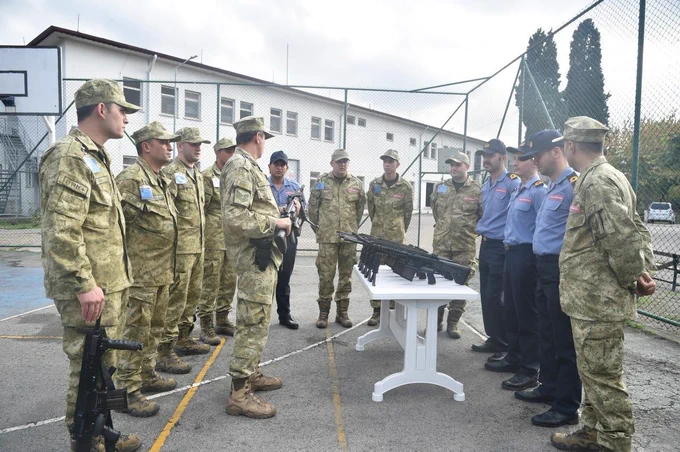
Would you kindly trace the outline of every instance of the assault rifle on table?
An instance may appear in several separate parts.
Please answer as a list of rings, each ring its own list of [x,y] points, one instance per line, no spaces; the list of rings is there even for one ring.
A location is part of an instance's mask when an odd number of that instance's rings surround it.
[[[75,452],[89,452],[92,447],[92,439],[100,435],[104,437],[106,452],[113,452],[117,441],[120,436],[120,432],[113,429],[110,411],[128,409],[127,389],[116,389],[111,377],[115,371],[115,367],[107,368],[102,359],[104,352],[109,349],[124,350],[141,350],[144,346],[139,342],[109,339],[100,327],[100,320],[98,318],[94,327],[78,330],[86,335],[75,413],[73,433],[76,445]]]
[[[448,280],[452,280],[459,284],[464,285],[467,281],[471,272],[471,268],[433,254],[412,245],[406,245],[364,234],[337,232],[342,240],[362,245],[358,267],[364,276],[375,286],[380,264],[388,265],[398,275],[410,281],[416,276],[420,279],[427,279],[430,285],[436,284],[435,274],[439,274]]]
[[[301,233],[301,228],[305,221],[309,223],[313,227],[317,227],[308,219],[304,206],[305,202],[304,193],[304,185],[302,185],[298,191],[288,196],[287,200],[287,204],[280,218],[290,218],[292,225],[292,232],[287,236],[285,230],[277,230],[274,240],[276,245],[283,255],[286,253],[289,241],[293,244],[297,244],[297,239]],[[299,215],[296,210],[295,200],[298,200],[300,207]]]

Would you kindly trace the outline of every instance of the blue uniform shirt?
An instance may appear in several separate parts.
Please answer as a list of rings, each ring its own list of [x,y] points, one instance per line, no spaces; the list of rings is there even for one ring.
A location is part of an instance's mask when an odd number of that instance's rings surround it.
[[[282,186],[280,192],[276,187],[273,182],[271,176],[269,176],[268,179],[272,192],[277,203],[279,207],[286,206],[288,198],[288,196],[293,194],[300,190],[300,186],[296,181],[284,177],[284,182]]]
[[[493,185],[491,185],[491,178],[486,179],[482,187],[482,196],[483,214],[477,225],[477,233],[494,240],[503,240],[506,223],[507,211],[511,193],[520,185],[520,180],[515,174],[509,175],[505,168],[501,174]]]
[[[536,220],[536,226],[534,234],[533,249],[534,253],[538,255],[558,255],[561,250],[566,228],[566,224],[569,211],[573,198],[573,191],[574,185],[578,177],[575,171],[570,166],[560,174],[557,180],[550,185],[544,202],[539,210]]]
[[[532,243],[535,229],[537,213],[546,196],[547,190],[545,185],[536,174],[512,192],[508,209],[507,220],[505,227],[505,234],[504,243],[510,245],[528,244]]]

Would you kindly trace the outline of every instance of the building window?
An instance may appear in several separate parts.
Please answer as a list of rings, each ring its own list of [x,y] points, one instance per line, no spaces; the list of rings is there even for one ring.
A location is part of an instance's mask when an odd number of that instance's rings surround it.
[[[364,118],[357,118],[357,125],[361,127],[366,127],[366,119]]]
[[[222,123],[229,124],[233,124],[234,120],[234,114],[235,100],[222,97],[220,103],[221,116],[220,120]]]
[[[312,171],[314,172],[310,172],[310,185],[311,189],[315,189],[316,185],[316,183],[320,175],[320,172],[318,172]]]
[[[286,132],[288,135],[292,135],[297,136],[298,128],[298,113],[289,111],[287,113]]]
[[[386,137],[387,141],[393,142],[394,140],[394,134],[392,133],[386,133]]]
[[[240,114],[239,118],[241,119],[247,116],[252,116],[254,113],[254,107],[253,103],[250,103],[242,101],[240,103]]]
[[[282,110],[274,108],[270,108],[270,131],[278,133],[281,133],[282,127]]]
[[[417,143],[416,138],[410,138],[410,145],[412,146],[416,146]]]
[[[197,92],[185,90],[185,117],[193,119],[200,119],[201,103],[201,93]]]
[[[327,141],[333,142],[334,140],[334,121],[332,120],[325,120],[324,131],[324,140]]]
[[[123,88],[124,94],[126,101],[135,105],[142,107],[142,88],[141,81],[125,77],[123,79]]]
[[[136,162],[137,160],[137,156],[132,156],[124,155],[123,158],[123,169],[124,169],[130,166]]]
[[[174,87],[168,86],[161,86],[161,113],[167,115],[175,115],[176,97],[176,91]]]
[[[473,166],[474,171],[480,171],[482,170],[482,166],[483,154],[481,151],[475,153],[474,160],[474,168]]]
[[[321,139],[321,118],[316,117],[312,117],[311,120],[311,138],[316,139]]]
[[[32,188],[38,186],[38,173],[29,172],[25,173],[24,172],[25,178],[25,188]]]
[[[354,125],[355,123],[355,116],[348,115],[347,118],[347,124]]]
[[[430,142],[428,141],[427,140],[424,147],[425,148],[421,150],[422,152],[422,157],[425,158],[429,158]]]
[[[436,159],[437,157],[437,143],[431,143],[430,148],[430,156],[432,159]]]

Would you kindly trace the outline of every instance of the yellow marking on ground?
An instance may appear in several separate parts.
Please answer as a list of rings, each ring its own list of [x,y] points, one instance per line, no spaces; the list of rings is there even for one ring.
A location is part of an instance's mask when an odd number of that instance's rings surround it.
[[[52,339],[56,340],[57,339],[61,340],[63,338],[60,336],[48,336],[26,335],[0,335],[0,339]]]
[[[329,370],[332,382],[333,394],[334,414],[337,431],[338,441],[343,451],[349,451],[348,447],[343,418],[343,412],[339,390],[339,382],[336,364],[333,344],[332,340],[327,340],[327,347],[329,362]],[[326,328],[326,335],[327,339],[330,339],[330,328]]]
[[[197,376],[192,386],[187,392],[179,404],[168,422],[161,432],[151,448],[150,447],[149,452],[160,452],[175,425],[179,422],[180,418],[190,402],[209,369],[215,361],[225,343],[225,339],[223,337],[221,342],[215,349]]]

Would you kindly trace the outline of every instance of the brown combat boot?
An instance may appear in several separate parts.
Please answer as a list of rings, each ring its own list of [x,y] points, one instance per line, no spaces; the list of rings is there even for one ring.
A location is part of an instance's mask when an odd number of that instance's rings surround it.
[[[318,300],[319,308],[319,316],[315,326],[318,328],[323,329],[327,328],[331,302],[329,301],[324,301]]]
[[[231,393],[228,399],[226,409],[227,414],[238,416],[240,415],[252,418],[261,419],[273,417],[276,413],[276,408],[272,405],[259,399],[252,391],[248,377],[243,379],[233,379]]]
[[[221,339],[217,336],[214,327],[212,314],[200,318],[201,329],[200,340],[206,344],[213,346],[219,345],[221,343]]]
[[[349,300],[348,299],[344,300],[336,300],[336,315],[335,322],[346,328],[352,327],[352,322],[349,318],[347,313],[349,305]]]
[[[264,391],[269,391],[278,389],[282,387],[282,380],[277,377],[264,376],[259,368],[254,372],[254,373],[250,375],[249,380],[250,385],[253,392]]]
[[[459,320],[462,315],[462,311],[455,309],[449,308],[449,311],[447,319],[447,332],[450,337],[454,339],[459,339],[461,336],[461,331],[459,325]]]
[[[159,411],[160,407],[158,403],[154,401],[150,401],[138,390],[128,394],[128,408],[121,411],[134,417],[150,417],[156,415]]]
[[[136,451],[141,448],[142,444],[143,444],[141,439],[138,435],[134,434],[124,435],[122,434],[119,438],[115,445],[115,452],[132,452]]]
[[[173,374],[185,374],[191,372],[191,366],[183,361],[178,356],[173,349],[172,343],[163,344],[163,343],[158,346],[158,353],[156,365],[156,370]]]
[[[381,308],[379,307],[375,307],[377,308],[373,308],[373,313],[370,319],[368,320],[367,325],[370,326],[377,326],[380,322],[380,318]]]
[[[598,452],[604,449],[597,443],[597,430],[584,426],[583,427],[570,434],[566,433],[553,433],[550,440],[552,445],[557,449],[571,451]]]
[[[152,372],[142,374],[142,380],[141,393],[153,393],[170,391],[176,388],[177,384],[176,380],[172,378],[164,378],[155,371],[150,371]]]
[[[180,327],[178,338],[173,350],[179,355],[191,355],[206,354],[210,352],[210,346],[207,344],[201,344],[195,341],[190,335],[191,327]]]
[[[90,452],[105,452],[105,445],[101,442],[100,437],[92,438],[91,443]],[[71,439],[70,443],[71,447],[71,451],[74,452],[77,450],[77,445],[72,433],[71,434]],[[69,428],[69,432],[72,432],[73,427],[72,424]]]
[[[225,311],[221,312],[216,312],[216,322],[215,333],[220,335],[224,335],[233,337],[235,330],[235,326],[231,322],[228,317],[229,311]]]

